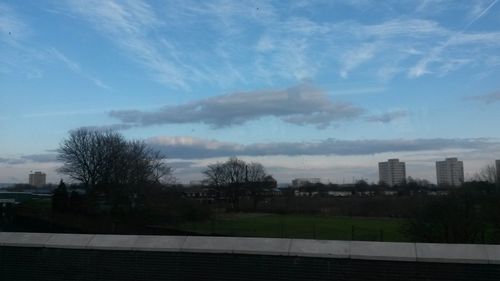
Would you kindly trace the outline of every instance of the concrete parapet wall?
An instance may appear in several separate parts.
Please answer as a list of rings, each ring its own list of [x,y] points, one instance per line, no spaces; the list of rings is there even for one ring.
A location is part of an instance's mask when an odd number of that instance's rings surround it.
[[[403,280],[408,281],[431,280],[500,281],[500,245],[468,245],[342,241],[262,238],[172,236],[101,235],[32,233],[0,233],[0,281],[21,280],[39,281],[106,280],[134,281],[143,280],[153,281],[168,280],[232,280],[257,280],[336,281]]]
[[[262,238],[187,236],[154,236],[132,235],[99,235],[77,234],[26,233],[8,232],[0,232],[0,247],[20,247],[100,250],[175,252],[230,254],[268,255],[365,260],[450,263],[493,264],[500,265],[500,245],[464,244],[405,243],[387,242],[343,241],[296,239]]]

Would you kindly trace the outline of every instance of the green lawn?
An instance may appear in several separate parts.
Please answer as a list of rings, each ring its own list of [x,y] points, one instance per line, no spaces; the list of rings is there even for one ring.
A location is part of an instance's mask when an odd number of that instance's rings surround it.
[[[213,220],[201,222],[193,222],[184,224],[177,227],[178,229],[202,234],[213,234],[237,236],[266,237],[305,238],[316,239],[343,240],[394,241],[408,241],[399,231],[402,221],[401,219],[380,218],[368,218],[334,217],[303,215],[247,214],[239,215],[225,215]]]

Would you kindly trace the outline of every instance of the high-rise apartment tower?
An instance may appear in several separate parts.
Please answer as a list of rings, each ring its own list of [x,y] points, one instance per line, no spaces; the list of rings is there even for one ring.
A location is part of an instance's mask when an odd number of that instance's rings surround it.
[[[463,162],[458,160],[457,158],[446,158],[445,161],[437,161],[436,163],[437,185],[454,186],[460,186],[464,181],[464,173]]]
[[[46,174],[38,171],[30,174],[29,175],[29,184],[36,187],[41,187],[45,185],[46,183]]]
[[[399,159],[390,159],[386,162],[381,162],[378,164],[379,168],[379,181],[391,187],[405,183],[406,177],[406,173],[405,162],[399,162]]]

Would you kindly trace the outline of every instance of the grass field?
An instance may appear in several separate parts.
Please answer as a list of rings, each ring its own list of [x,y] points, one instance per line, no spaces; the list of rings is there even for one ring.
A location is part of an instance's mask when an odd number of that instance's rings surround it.
[[[263,214],[233,214],[229,215],[220,216],[216,219],[208,221],[187,223],[176,227],[181,230],[203,234],[212,234],[236,236],[263,237],[302,238],[315,239],[344,240],[389,241],[408,241],[400,231],[402,219],[380,218],[333,217],[304,215],[285,215]]]

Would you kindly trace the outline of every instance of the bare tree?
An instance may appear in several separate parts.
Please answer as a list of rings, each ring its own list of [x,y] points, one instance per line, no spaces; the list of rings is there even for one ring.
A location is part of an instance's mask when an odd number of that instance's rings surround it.
[[[478,181],[485,181],[491,183],[496,183],[497,181],[496,167],[492,164],[485,165],[479,172],[475,173],[475,174],[472,179]]]
[[[260,182],[264,181],[264,180],[267,175],[265,170],[262,164],[253,162],[247,165],[246,166],[246,176],[245,174],[246,179],[250,182]]]
[[[232,157],[225,162],[208,165],[207,169],[203,172],[207,178],[208,182],[216,188],[220,193],[224,193],[233,209],[238,209],[240,197],[245,193],[248,193],[254,200],[254,207],[262,196],[264,190],[269,187],[265,184],[267,179],[271,182],[263,166],[259,163],[248,163],[235,157]]]
[[[245,180],[245,169],[246,163],[233,156],[227,161],[223,163],[210,164],[204,172],[210,184],[211,184],[217,189],[219,193],[223,193],[229,202],[232,209],[237,209],[239,204],[239,199],[241,195],[242,187]]]
[[[253,207],[254,211],[256,211],[258,203],[264,199],[267,191],[271,189],[276,187],[276,180],[272,176],[267,174],[262,164],[258,163],[251,163],[246,166],[246,188],[253,201]]]
[[[58,158],[64,165],[59,168],[59,172],[67,175],[74,180],[82,183],[87,187],[92,188],[99,185],[135,185],[143,183],[158,183],[164,179],[171,175],[172,170],[164,162],[164,158],[160,153],[149,148],[144,142],[136,141],[127,141],[121,134],[111,131],[106,131],[94,130],[82,128],[71,132],[68,138],[64,140],[60,145]]]

